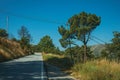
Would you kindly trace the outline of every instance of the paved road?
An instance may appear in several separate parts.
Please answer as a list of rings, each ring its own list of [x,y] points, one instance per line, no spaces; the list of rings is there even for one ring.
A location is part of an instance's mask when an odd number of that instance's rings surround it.
[[[22,58],[16,59],[8,62],[2,63],[0,63],[0,80],[47,80],[45,74],[43,67],[43,62],[42,55],[40,53],[36,53],[33,55],[27,56]]]
[[[47,65],[48,75],[48,79],[51,80],[78,80],[76,79],[68,74],[67,74],[60,70],[61,69],[57,67],[49,64],[45,64]]]

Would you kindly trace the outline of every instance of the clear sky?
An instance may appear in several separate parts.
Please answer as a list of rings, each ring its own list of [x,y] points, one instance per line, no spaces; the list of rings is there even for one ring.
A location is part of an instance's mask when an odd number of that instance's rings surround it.
[[[92,34],[92,35],[97,37],[102,40],[109,43],[113,36],[112,33],[114,31],[120,31],[120,0],[0,0],[0,28],[6,28],[6,16],[9,16],[9,29],[8,27],[9,34],[11,34],[17,38],[18,38],[17,30],[21,28],[20,27],[24,25],[26,27],[27,27],[33,38],[33,42],[31,43],[37,44],[43,36],[48,35],[52,38],[55,45],[59,47],[60,47],[59,39],[61,38],[61,37],[58,32],[58,26],[59,26],[67,22],[67,21],[70,17],[83,11],[87,12],[88,13],[93,13],[101,17],[101,22],[100,26],[98,26]],[[90,41],[88,44],[90,45],[95,44],[97,43],[93,41]],[[99,43],[103,43],[101,42],[99,41]]]

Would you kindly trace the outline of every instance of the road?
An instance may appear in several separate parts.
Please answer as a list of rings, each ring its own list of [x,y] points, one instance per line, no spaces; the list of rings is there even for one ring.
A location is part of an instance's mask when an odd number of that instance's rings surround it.
[[[30,55],[25,57],[13,60],[8,62],[0,63],[0,80],[47,80],[46,77],[43,64],[42,54],[40,53],[35,53],[34,55]]]
[[[48,79],[51,80],[78,80],[68,74],[62,71],[61,70],[61,69],[55,66],[48,64],[46,64],[48,73]]]

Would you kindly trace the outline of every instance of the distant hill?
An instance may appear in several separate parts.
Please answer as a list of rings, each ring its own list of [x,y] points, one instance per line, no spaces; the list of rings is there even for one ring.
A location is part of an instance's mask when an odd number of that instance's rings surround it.
[[[105,49],[105,44],[97,44],[99,45],[95,45],[91,46],[91,51],[93,51],[93,53],[96,57],[99,56],[100,56],[102,50]]]
[[[0,36],[0,62],[13,59],[18,58],[23,56],[28,55],[27,51],[22,49],[19,43],[11,40],[5,39],[7,38],[1,38]]]

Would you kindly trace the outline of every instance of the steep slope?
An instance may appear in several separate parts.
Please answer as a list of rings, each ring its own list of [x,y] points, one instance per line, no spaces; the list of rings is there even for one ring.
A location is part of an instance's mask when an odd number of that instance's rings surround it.
[[[22,49],[19,43],[18,43],[14,41],[3,38],[0,37],[0,62],[3,61],[9,60],[21,57],[27,55],[28,55],[27,51]]]

